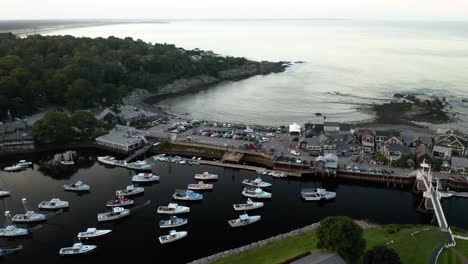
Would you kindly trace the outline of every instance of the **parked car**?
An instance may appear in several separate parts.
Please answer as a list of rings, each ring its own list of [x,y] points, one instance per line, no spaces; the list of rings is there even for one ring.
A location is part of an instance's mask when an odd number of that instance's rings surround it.
[[[298,156],[301,154],[295,150],[291,150],[291,152],[289,152],[293,155]]]

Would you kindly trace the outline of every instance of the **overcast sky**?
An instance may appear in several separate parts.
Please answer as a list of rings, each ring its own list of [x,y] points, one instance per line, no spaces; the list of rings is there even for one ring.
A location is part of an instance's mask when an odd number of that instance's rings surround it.
[[[86,18],[173,19],[256,19],[303,18],[339,18],[386,19],[413,19],[468,20],[468,0],[280,0],[145,0],[0,0],[1,15],[0,19],[63,19]]]

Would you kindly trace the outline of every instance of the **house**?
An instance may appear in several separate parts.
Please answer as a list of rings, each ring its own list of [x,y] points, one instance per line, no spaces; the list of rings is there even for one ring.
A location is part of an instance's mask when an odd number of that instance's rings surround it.
[[[382,152],[387,159],[391,162],[399,160],[402,156],[408,155],[412,153],[411,149],[403,145],[386,145],[381,148]]]
[[[468,158],[456,157],[452,157],[451,162],[451,171],[456,172],[458,172],[464,174],[468,174]]]
[[[361,144],[363,147],[364,152],[371,153],[369,152],[374,152],[375,142],[375,133],[372,131],[368,130],[358,131],[358,140]]]
[[[190,60],[193,62],[199,62],[202,58],[202,56],[198,55],[192,55],[191,57],[190,55]]]
[[[322,147],[323,153],[324,155],[329,154],[337,155],[337,142],[335,142],[332,138],[326,137],[324,135],[324,139],[322,141]]]
[[[458,134],[453,131],[448,132],[450,133],[437,135],[435,139],[435,145],[450,148],[452,149],[452,151],[457,153],[461,156],[466,155],[468,154],[467,148],[466,148],[468,140],[462,135]]]
[[[138,130],[132,127],[124,126],[120,125],[116,125],[108,134],[96,138],[96,144],[116,151],[128,154],[141,147],[147,143],[146,137],[150,134],[144,131]]]
[[[322,144],[320,138],[316,136],[316,137],[309,138],[305,138],[304,140],[300,142],[300,148],[303,149],[307,150],[311,156],[317,156],[321,155],[322,151]]]
[[[362,151],[362,147],[358,140],[353,136],[352,135],[348,135],[343,141],[339,142],[337,142],[337,155],[346,156],[348,156],[352,154],[357,154],[361,152]]]
[[[317,164],[321,164],[326,171],[336,171],[338,167],[338,158],[336,155],[332,154],[327,154],[323,156],[320,156],[315,159]]]
[[[324,133],[324,124],[320,124],[316,123],[317,124],[311,123],[305,123],[304,126],[304,130],[306,133],[306,134],[310,132],[318,136],[319,135],[323,133]]]
[[[115,125],[121,121],[121,119],[119,116],[119,115],[109,108],[103,108],[93,111],[97,120],[100,121],[105,124]]]
[[[433,153],[434,158],[437,158],[446,160],[450,160],[452,156],[452,149],[447,147],[438,146],[434,146],[432,153]]]
[[[34,149],[34,140],[31,131],[31,127],[24,121],[14,121],[12,122],[0,123],[0,150],[28,149]]]
[[[379,131],[379,130],[374,132],[375,134],[375,143],[383,145],[384,143],[392,138],[397,138],[399,137],[399,133],[397,131],[391,130],[385,130]]]
[[[426,161],[428,163],[433,163],[435,160],[429,147],[424,144],[419,144],[416,148],[416,152],[415,150],[416,156],[416,162],[419,163],[423,163],[423,161]]]
[[[299,124],[295,123],[292,123],[294,124],[289,125],[289,135],[292,136],[299,136],[301,132],[301,126]]]
[[[403,142],[398,138],[400,137],[394,136],[390,138],[383,142],[383,145],[403,145]]]
[[[351,124],[344,124],[340,123],[339,126],[339,134],[344,135],[350,135],[354,134],[354,128],[353,130]]]
[[[158,116],[157,114],[129,105],[125,105],[120,107],[120,109],[121,113],[119,115],[123,120],[125,122],[128,124],[132,122],[138,121],[141,120],[146,120],[154,118]]]
[[[402,140],[404,145],[410,147],[417,147],[419,144],[423,144],[427,146],[428,148],[432,148],[433,142],[433,141],[431,137],[422,137],[413,135],[405,134],[403,135],[402,136]]]
[[[326,134],[330,132],[335,132],[339,133],[340,129],[340,123],[338,122],[324,122],[324,131]]]

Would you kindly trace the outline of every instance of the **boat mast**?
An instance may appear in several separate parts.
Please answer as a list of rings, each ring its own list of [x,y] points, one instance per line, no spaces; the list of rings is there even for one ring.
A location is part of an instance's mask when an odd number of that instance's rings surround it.
[[[12,225],[13,225],[11,218],[11,214],[10,211],[5,211],[5,213],[4,213],[6,218],[5,225],[5,227]]]

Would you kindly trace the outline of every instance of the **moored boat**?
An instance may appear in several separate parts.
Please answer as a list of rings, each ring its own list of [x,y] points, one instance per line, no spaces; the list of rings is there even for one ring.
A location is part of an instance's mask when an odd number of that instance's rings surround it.
[[[172,228],[184,225],[188,223],[188,220],[183,218],[179,218],[175,216],[171,216],[168,220],[160,220],[159,225],[160,228]]]
[[[0,197],[3,197],[11,195],[10,194],[10,193],[11,192],[7,191],[0,190]]]
[[[273,171],[274,172],[270,172],[269,175],[273,177],[282,178],[282,177],[286,177],[288,176],[284,173],[283,172]]]
[[[164,244],[176,241],[183,238],[187,236],[188,232],[184,231],[180,231],[178,232],[174,230],[171,230],[168,235],[160,236],[159,235],[159,240],[161,244]]]
[[[18,165],[22,167],[28,167],[32,165],[32,162],[27,161],[25,160],[21,160],[15,165]]]
[[[211,174],[205,171],[204,173],[200,174],[195,174],[195,179],[204,180],[213,180],[218,179],[218,175],[216,174]]]
[[[242,204],[234,204],[233,206],[234,210],[239,211],[252,210],[263,207],[264,205],[264,203],[262,202],[254,202],[249,198],[248,198],[246,203]]]
[[[144,192],[144,188],[142,187],[135,187],[134,185],[130,185],[126,187],[126,189],[121,190],[117,190],[116,192],[116,196],[129,196],[139,194]]]
[[[246,214],[242,214],[244,215],[240,215],[239,218],[227,221],[231,227],[238,227],[248,225],[256,222],[260,220],[261,218],[261,216],[250,216]]]
[[[17,214],[13,216],[12,221],[12,222],[25,223],[29,223],[33,222],[44,221],[46,218],[47,217],[43,214],[36,213],[33,211],[28,210],[27,201],[27,199],[23,197],[22,201],[25,212],[24,214]]]
[[[17,226],[12,223],[11,215],[10,211],[5,211],[5,214],[6,220],[4,228],[0,229],[0,236],[7,237],[13,237],[26,235],[29,233],[27,229],[15,227]]]
[[[271,198],[272,196],[272,194],[268,192],[264,191],[260,188],[257,188],[247,187],[243,189],[242,194],[247,197],[256,198]]]
[[[188,187],[189,190],[209,190],[213,188],[213,184],[209,184],[202,182],[204,181],[200,181],[196,184],[189,184]]]
[[[89,253],[93,251],[98,247],[94,245],[84,245],[81,243],[76,243],[71,247],[60,248],[59,254],[62,256],[73,255],[85,254]]]
[[[112,230],[99,230],[95,228],[86,228],[88,229],[84,232],[79,232],[77,236],[80,239],[90,239],[97,238],[109,235],[111,234]]]
[[[332,199],[336,197],[336,192],[325,191],[327,190],[322,188],[317,188],[316,190],[310,189],[303,189],[301,192],[301,194],[302,198],[308,201],[314,201],[323,200],[321,199],[327,200]]]
[[[157,210],[157,213],[162,214],[177,214],[188,213],[190,212],[190,208],[185,206],[181,206],[176,203],[169,203],[169,205],[167,206],[159,206]]]
[[[88,191],[90,190],[90,186],[86,184],[85,184],[81,181],[77,181],[76,183],[66,184],[64,186],[65,190],[70,191],[83,192]]]
[[[57,198],[54,198],[49,201],[43,201],[39,203],[38,207],[42,209],[58,209],[65,208],[69,207],[69,202],[67,201],[63,201]]]
[[[107,201],[106,204],[107,207],[126,206],[131,205],[135,202],[131,199],[128,199],[121,196],[115,199]]]
[[[151,165],[149,164],[145,161],[134,161],[136,162],[127,163],[127,168],[137,170],[151,170]]]
[[[14,166],[10,166],[4,167],[4,171],[12,172],[13,171],[19,171],[23,169],[25,167],[23,167],[19,165],[12,165]]]
[[[198,193],[196,193],[191,190],[176,190],[172,197],[177,200],[199,200],[203,199],[203,195]]]
[[[133,176],[132,179],[133,182],[148,182],[159,181],[159,179],[160,177],[151,173],[138,173],[138,174]]]
[[[259,177],[253,180],[247,179],[246,179],[241,182],[245,185],[246,185],[254,187],[262,188],[266,188],[271,187],[272,184],[267,182],[261,181],[263,180]]]
[[[127,216],[130,214],[130,210],[122,207],[113,207],[111,212],[99,213],[97,216],[98,221],[101,222],[106,221],[110,221],[122,218]]]

